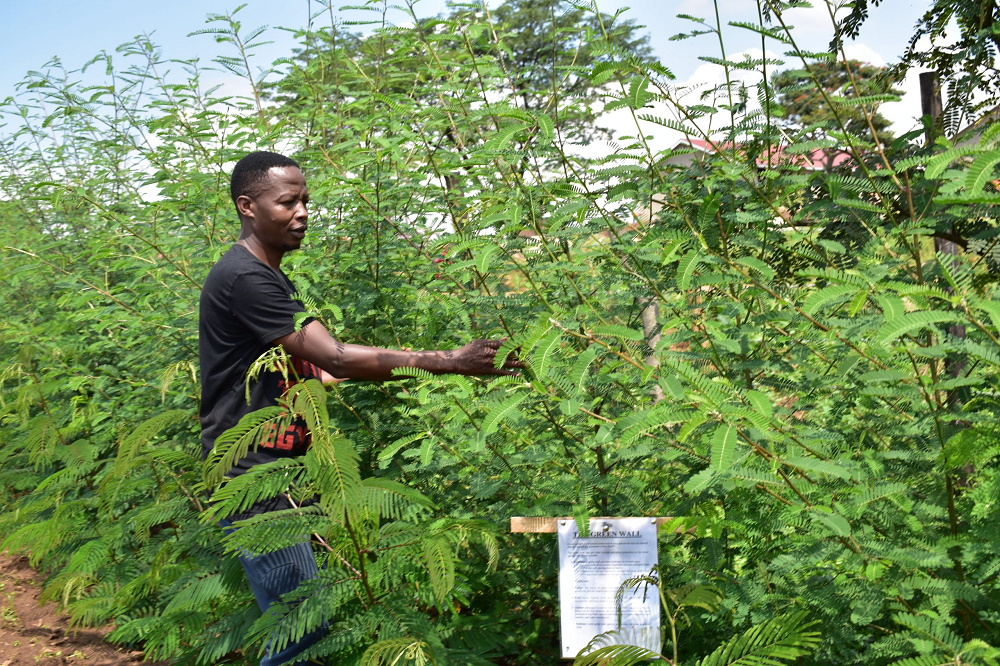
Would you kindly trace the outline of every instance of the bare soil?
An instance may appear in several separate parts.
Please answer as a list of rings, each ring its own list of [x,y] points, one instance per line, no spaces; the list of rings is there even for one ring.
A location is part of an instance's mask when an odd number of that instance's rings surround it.
[[[110,627],[98,629],[69,629],[67,616],[61,614],[54,603],[39,606],[38,600],[41,590],[38,584],[39,576],[29,565],[26,557],[0,553],[0,666],[51,666],[66,664],[85,666],[137,666],[142,659],[142,652],[120,649],[104,641],[104,636],[111,631]]]

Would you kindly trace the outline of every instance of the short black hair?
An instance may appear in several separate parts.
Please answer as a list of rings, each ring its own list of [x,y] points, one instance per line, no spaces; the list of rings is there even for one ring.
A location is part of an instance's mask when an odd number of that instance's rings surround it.
[[[231,178],[230,191],[234,204],[239,196],[245,196],[254,197],[258,195],[267,178],[267,173],[273,168],[293,167],[300,168],[297,162],[281,154],[265,151],[256,151],[248,154],[238,161],[233,170]]]

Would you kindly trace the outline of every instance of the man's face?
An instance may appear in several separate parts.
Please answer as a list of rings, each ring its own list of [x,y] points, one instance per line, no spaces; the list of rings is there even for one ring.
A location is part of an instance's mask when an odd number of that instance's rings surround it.
[[[304,176],[297,167],[281,167],[269,169],[267,181],[256,197],[241,196],[237,203],[240,212],[246,217],[252,218],[252,226],[254,234],[264,247],[283,252],[298,249],[305,235],[308,217],[307,206],[309,197]]]

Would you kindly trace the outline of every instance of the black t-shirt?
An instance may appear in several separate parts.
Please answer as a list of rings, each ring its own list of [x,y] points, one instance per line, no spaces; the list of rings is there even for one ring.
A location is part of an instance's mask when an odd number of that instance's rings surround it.
[[[272,346],[273,341],[295,331],[294,316],[305,309],[295,297],[295,288],[283,272],[271,268],[241,245],[233,245],[209,272],[201,292],[199,326],[199,354],[202,389],[201,394],[202,456],[208,457],[218,436],[238,423],[245,414],[273,405],[288,387],[280,371],[262,371],[257,382],[251,382],[249,405],[246,399],[246,373],[251,364]],[[310,440],[304,422],[297,419],[281,432],[276,431],[235,465],[227,475],[236,477],[254,466],[281,458],[304,454]],[[320,369],[311,363],[292,357],[296,373],[289,372],[290,381],[296,374],[303,380],[320,376]],[[272,506],[260,507],[252,513],[286,507],[280,502]]]

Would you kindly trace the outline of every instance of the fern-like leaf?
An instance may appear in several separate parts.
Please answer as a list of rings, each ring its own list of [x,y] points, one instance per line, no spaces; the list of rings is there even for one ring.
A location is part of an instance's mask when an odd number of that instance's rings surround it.
[[[663,659],[663,656],[658,653],[642,647],[631,645],[612,645],[600,648],[583,656],[579,656],[573,661],[573,666],[633,666],[646,663],[652,660]]]
[[[212,451],[203,464],[203,476],[205,485],[210,488],[220,483],[238,460],[244,457],[251,448],[258,445],[274,432],[281,431],[290,419],[288,411],[276,406],[261,409],[250,413],[241,418],[237,425],[227,430],[218,437]]]
[[[434,536],[424,540],[423,549],[424,562],[429,575],[433,591],[438,602],[442,602],[455,585],[455,556],[453,548],[448,539],[443,536]]]
[[[349,520],[353,520],[364,505],[364,501],[359,466],[359,456],[351,442],[342,437],[328,437],[323,441],[314,443],[305,458],[305,464],[312,478],[316,480],[324,508],[329,516],[338,518],[346,514]]]
[[[921,311],[908,313],[885,322],[878,332],[876,338],[882,344],[896,339],[901,336],[920,329],[944,322],[952,322],[957,320],[958,316],[954,312],[936,311]]]
[[[808,630],[817,623],[804,621],[807,614],[804,610],[792,614],[777,617],[755,626],[721,646],[708,656],[698,662],[698,666],[760,666],[764,664],[773,665],[807,655],[819,644],[819,632]]]
[[[481,432],[485,434],[490,434],[497,431],[502,423],[505,421],[528,396],[528,393],[516,393],[494,407],[483,420],[481,428]]]
[[[992,180],[993,169],[996,164],[1000,162],[1000,150],[994,150],[977,155],[966,173],[965,182],[966,191],[972,196],[981,192],[986,183]]]

